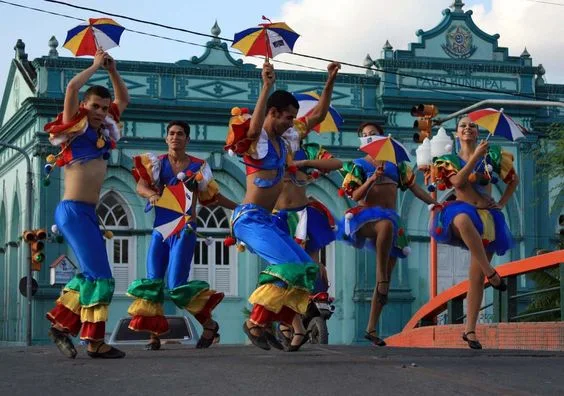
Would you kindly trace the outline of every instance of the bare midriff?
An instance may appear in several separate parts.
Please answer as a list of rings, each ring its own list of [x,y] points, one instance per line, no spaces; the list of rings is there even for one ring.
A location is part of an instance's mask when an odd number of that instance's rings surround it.
[[[65,166],[64,171],[64,191],[63,200],[74,200],[89,203],[97,204],[99,200],[102,185],[106,174],[107,166],[107,161],[101,158],[97,158],[83,162],[76,162]]]
[[[262,207],[270,212],[274,209],[275,204],[282,189],[282,180],[274,186],[267,188],[262,188],[255,185],[254,180],[258,177],[265,179],[271,180],[275,178],[278,170],[260,170],[247,176],[247,188],[245,196],[242,202],[244,204],[252,203]]]

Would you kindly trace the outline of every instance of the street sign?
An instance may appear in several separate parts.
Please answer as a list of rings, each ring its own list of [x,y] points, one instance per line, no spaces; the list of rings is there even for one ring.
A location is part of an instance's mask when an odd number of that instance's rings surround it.
[[[68,282],[76,275],[77,267],[66,255],[60,255],[50,266],[50,285],[61,284],[65,284]]]
[[[25,297],[27,297],[27,276],[22,278],[21,279],[19,283],[19,290],[21,294]],[[36,280],[32,278],[32,295],[33,297],[36,293],[38,289],[38,284]]]

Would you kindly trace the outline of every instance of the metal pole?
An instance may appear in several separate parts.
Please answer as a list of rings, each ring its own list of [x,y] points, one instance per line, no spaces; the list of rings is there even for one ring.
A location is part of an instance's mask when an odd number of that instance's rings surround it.
[[[437,118],[433,120],[436,125],[440,125],[444,122],[454,118],[460,115],[465,114],[470,111],[485,105],[507,105],[512,106],[535,107],[564,107],[564,103],[562,102],[543,101],[525,100],[492,99],[488,99],[479,102],[475,104],[441,118]]]
[[[430,300],[437,296],[437,273],[438,269],[437,242],[435,238],[431,235],[430,244]],[[437,196],[437,192],[433,191],[430,195],[436,202]]]
[[[27,166],[26,189],[26,219],[25,230],[32,230],[32,192],[33,184],[31,160],[28,154],[22,148],[0,141],[0,145],[17,151],[25,157]],[[29,250],[30,254],[27,260],[27,282],[26,286],[27,302],[27,311],[26,342],[26,346],[31,346],[32,342],[32,273],[31,254],[31,250]]]

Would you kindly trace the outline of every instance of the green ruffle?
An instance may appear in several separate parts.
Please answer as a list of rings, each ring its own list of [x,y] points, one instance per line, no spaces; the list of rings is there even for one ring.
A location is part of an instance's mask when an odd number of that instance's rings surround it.
[[[322,149],[321,145],[320,145],[316,143],[309,143],[302,145],[302,147],[306,155],[306,159],[309,160],[314,160],[318,159],[319,153],[320,153]]]
[[[115,281],[113,278],[107,279],[100,279],[93,281],[86,279],[83,274],[77,274],[69,281],[65,287],[65,289],[76,291],[79,293],[79,299],[81,306],[88,307],[103,304],[110,304],[113,296],[115,285]]]
[[[164,281],[161,279],[137,279],[132,282],[129,286],[127,292],[131,296],[149,301],[156,303],[164,303]]]
[[[412,181],[413,175],[413,171],[409,164],[405,162],[401,162],[398,166],[399,177],[399,181],[398,185],[401,190],[404,191],[408,189],[410,185],[409,183],[411,179]]]
[[[501,174],[502,152],[501,146],[497,145],[490,145],[488,152],[488,155],[491,161],[491,164],[493,168],[493,171],[498,174]]]
[[[284,281],[290,289],[291,287],[298,288],[310,291],[313,291],[314,286],[317,275],[319,269],[317,264],[313,263],[307,264],[288,264],[272,265],[268,267],[260,273],[258,281],[259,286],[269,283],[273,283],[280,280]]]
[[[459,155],[453,154],[448,154],[446,155],[445,155],[433,158],[434,165],[439,166],[445,163],[450,164],[458,171],[462,170],[462,165],[458,156]]]
[[[184,285],[174,288],[169,291],[171,300],[179,307],[182,308],[186,307],[193,298],[197,295],[206,290],[209,290],[210,286],[207,282],[199,280],[194,280],[196,281],[191,281]]]

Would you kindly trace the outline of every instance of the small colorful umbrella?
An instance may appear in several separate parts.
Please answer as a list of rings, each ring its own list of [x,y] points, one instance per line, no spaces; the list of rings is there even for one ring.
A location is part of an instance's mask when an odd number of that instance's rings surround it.
[[[119,45],[120,38],[125,28],[109,18],[90,18],[87,23],[82,24],[68,31],[66,40],[63,46],[68,49],[76,56],[90,55],[94,56],[98,49],[107,50]]]
[[[410,158],[407,149],[398,141],[392,138],[390,134],[387,136],[372,136],[368,137],[369,142],[360,147],[360,150],[368,154],[376,160],[392,162],[397,165],[401,162],[409,162]]]
[[[191,216],[187,214],[191,207],[192,203],[192,194],[185,185],[184,183],[179,183],[174,185],[165,186],[161,196],[155,205],[155,225],[154,229],[160,233],[164,239],[179,232],[185,227]]]
[[[523,134],[524,128],[518,124],[503,112],[503,109],[498,110],[491,108],[486,108],[469,113],[468,118],[477,124],[487,129],[490,133],[486,140],[492,135],[502,136],[511,141],[514,141],[525,137]]]
[[[312,129],[319,133],[332,132],[338,132],[340,127],[343,125],[344,121],[340,114],[330,105],[327,115],[324,120]],[[320,98],[316,92],[306,92],[304,93],[295,93],[294,95],[299,103],[299,109],[297,118],[308,117],[318,103]]]
[[[284,22],[277,22],[273,23],[267,18],[263,16],[263,20],[267,20],[269,23],[260,24],[259,27],[250,28],[235,34],[232,47],[238,49],[246,56],[260,55],[265,56],[266,60],[282,53],[291,53],[295,43],[300,35],[295,32]]]

